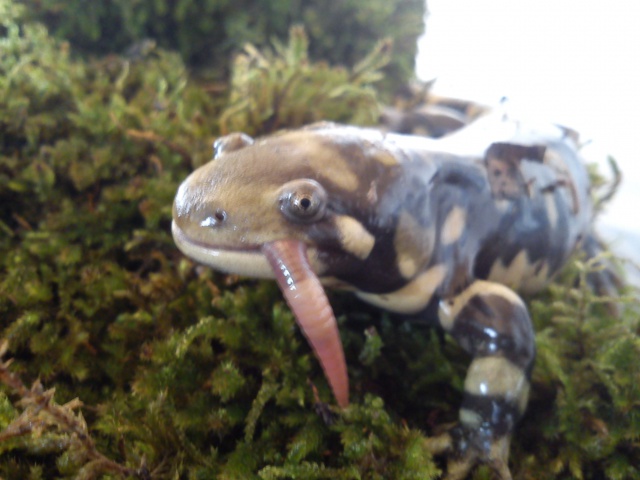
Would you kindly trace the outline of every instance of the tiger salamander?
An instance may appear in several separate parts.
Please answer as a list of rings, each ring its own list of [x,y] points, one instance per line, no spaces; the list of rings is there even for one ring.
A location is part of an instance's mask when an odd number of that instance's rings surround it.
[[[554,126],[532,127],[494,115],[488,115],[457,132],[438,140],[328,123],[322,123],[253,140],[245,134],[232,134],[215,141],[215,159],[194,171],[180,186],[174,202],[172,232],[178,248],[189,257],[219,270],[254,277],[275,278],[324,371],[339,406],[348,406],[348,376],[336,322],[323,286],[349,290],[365,301],[395,313],[426,318],[452,336],[471,356],[458,423],[444,433],[427,440],[432,453],[448,455],[447,478],[462,478],[479,463],[488,463],[502,479],[511,478],[507,464],[509,445],[514,426],[525,410],[535,354],[534,336],[528,310],[516,291],[528,294],[543,287],[590,232],[591,216],[588,175],[579,158],[575,136],[569,130]]]

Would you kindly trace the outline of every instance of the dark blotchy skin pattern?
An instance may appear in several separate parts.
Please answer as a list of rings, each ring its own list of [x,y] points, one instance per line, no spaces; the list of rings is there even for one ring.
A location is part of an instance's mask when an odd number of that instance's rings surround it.
[[[508,120],[489,117],[438,141],[324,123],[256,140],[236,133],[216,141],[216,160],[195,171],[181,186],[174,205],[174,234],[177,244],[188,256],[222,270],[257,276],[269,276],[268,267],[259,257],[260,246],[285,239],[301,243],[308,249],[311,268],[325,285],[352,290],[363,300],[395,312],[432,321],[451,335],[472,357],[458,424],[443,434],[429,439],[428,446],[435,454],[448,453],[447,479],[464,478],[477,463],[488,463],[500,478],[511,478],[507,464],[509,443],[515,424],[526,408],[530,377],[535,355],[534,336],[527,308],[515,291],[532,293],[538,290],[561,268],[574,249],[589,235],[591,220],[588,177],[572,137],[559,127],[529,128]],[[310,217],[296,218],[299,198],[311,199]],[[287,202],[295,202],[292,215]],[[489,133],[497,125],[499,134]]]

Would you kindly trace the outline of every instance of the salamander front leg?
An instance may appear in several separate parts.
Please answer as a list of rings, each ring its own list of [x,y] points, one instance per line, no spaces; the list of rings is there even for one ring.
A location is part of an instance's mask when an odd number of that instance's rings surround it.
[[[440,301],[439,320],[441,325],[473,358],[464,383],[465,392],[458,423],[445,433],[427,440],[427,447],[435,454],[447,454],[449,458],[446,479],[464,479],[477,464],[487,463],[501,480],[511,479],[508,463],[509,447],[512,432],[517,421],[523,414],[527,404],[530,376],[535,354],[534,334],[526,307],[518,295],[503,285],[485,281],[475,281],[459,295]]]

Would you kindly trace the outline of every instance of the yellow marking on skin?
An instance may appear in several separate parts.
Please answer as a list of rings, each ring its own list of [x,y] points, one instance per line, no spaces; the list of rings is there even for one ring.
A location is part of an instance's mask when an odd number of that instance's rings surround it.
[[[501,284],[487,281],[477,280],[466,289],[458,295],[452,298],[441,300],[440,302],[438,315],[440,324],[445,330],[449,331],[453,328],[456,318],[460,312],[466,305],[470,299],[477,295],[482,296],[498,296],[512,303],[512,304],[521,306],[525,308],[523,302],[519,296],[509,288]]]
[[[307,163],[329,181],[334,183],[340,188],[347,191],[352,192],[359,188],[359,179],[357,175],[353,170],[351,166],[351,158],[343,154],[338,153],[332,148],[327,148],[327,142],[323,140],[322,134],[314,133],[304,130],[286,132],[285,136],[290,145],[295,147],[299,146],[301,152],[306,156],[303,163]],[[336,132],[332,132],[331,135],[336,135]],[[273,158],[279,159],[279,155]]]
[[[334,183],[340,188],[349,192],[355,192],[360,185],[357,175],[351,171],[351,168],[345,159],[342,158],[338,155],[334,155],[330,157],[324,157],[317,160],[315,168],[320,172],[341,172],[338,174],[332,174],[324,175],[325,178]]]
[[[397,262],[399,271],[404,278],[410,278],[414,277],[417,272],[418,267],[414,259],[410,256],[405,254],[399,253]]]
[[[449,213],[442,226],[441,241],[444,246],[449,245],[459,240],[464,230],[466,221],[466,212],[461,206],[455,206]]]
[[[549,264],[545,260],[541,260],[542,265],[536,274],[536,265],[531,271],[522,283],[520,290],[526,294],[534,293],[542,289],[549,281],[551,277],[549,270]]]
[[[527,406],[529,395],[530,390],[530,386],[531,386],[528,379],[526,383],[523,387],[518,399],[518,407],[519,411],[521,414],[525,412]]]
[[[367,139],[362,139],[360,142],[364,155],[369,158],[387,167],[396,165],[399,163],[397,157],[388,149],[383,146],[382,140],[382,136],[380,132],[371,132]]]
[[[435,265],[415,278],[415,279],[397,291],[387,294],[375,294],[363,292],[358,292],[357,296],[363,300],[371,304],[394,312],[410,314],[418,312],[427,306],[431,298],[438,287],[446,276],[447,268],[445,265]]]
[[[335,218],[334,222],[340,234],[340,241],[343,249],[348,252],[363,260],[367,258],[371,252],[375,244],[375,238],[362,224],[353,217],[342,215]]]
[[[325,175],[326,178],[340,187],[345,190],[351,192],[355,191],[359,186],[359,181],[357,175],[348,169],[348,165],[333,167],[332,164],[341,164],[342,162],[335,157],[333,161],[327,162],[322,168],[327,172],[340,172],[340,175]]]
[[[459,419],[462,424],[468,427],[475,428],[480,427],[483,421],[482,417],[477,413],[471,410],[464,408],[459,409]]]
[[[394,248],[396,253],[398,270],[405,279],[411,279],[428,263],[429,257],[433,247],[435,231],[422,227],[412,215],[406,211],[402,211],[399,216],[398,222],[394,239]]]
[[[497,438],[492,441],[488,458],[488,463],[496,466],[497,475],[501,478],[508,478],[511,476],[508,465],[508,461],[510,448],[511,434],[507,434],[498,438]]]
[[[355,287],[348,283],[335,277],[320,277],[319,279],[322,285],[329,288],[333,290],[337,290],[350,291],[352,292],[357,291]]]
[[[522,249],[514,258],[508,266],[505,266],[503,262],[499,259],[493,264],[488,278],[506,285],[513,289],[522,291],[528,293],[533,293],[541,289],[549,281],[550,275],[548,263],[544,260],[539,260],[543,263],[531,263],[527,251]]]
[[[545,207],[551,228],[554,229],[557,227],[559,215],[557,208],[555,197],[552,193],[545,193]]]
[[[502,397],[506,400],[515,400],[520,401],[523,394],[528,392],[528,385],[529,383],[523,370],[506,359],[502,357],[481,357],[473,360],[468,370],[464,385],[465,391],[473,395],[482,396],[498,396]]]
[[[521,250],[513,259],[507,268],[502,271],[501,283],[503,283],[514,289],[518,289],[520,287],[526,271],[530,268],[530,264],[528,260],[528,255],[526,250]]]
[[[454,301],[452,300],[440,300],[439,305],[438,316],[439,322],[442,328],[447,331],[451,331],[456,317],[452,314],[451,309],[453,305]]]
[[[373,159],[377,161],[386,166],[393,166],[398,164],[398,159],[387,150],[379,150],[376,147],[371,155]]]

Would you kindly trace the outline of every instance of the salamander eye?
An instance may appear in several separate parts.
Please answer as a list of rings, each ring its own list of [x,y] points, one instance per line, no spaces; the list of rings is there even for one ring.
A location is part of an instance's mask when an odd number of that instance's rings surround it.
[[[321,219],[324,215],[326,210],[327,196],[326,192],[322,186],[316,181],[309,179],[303,179],[290,182],[283,186],[279,198],[280,211],[290,220],[303,223],[310,223]]]

